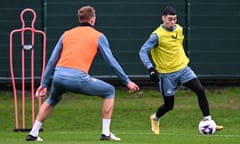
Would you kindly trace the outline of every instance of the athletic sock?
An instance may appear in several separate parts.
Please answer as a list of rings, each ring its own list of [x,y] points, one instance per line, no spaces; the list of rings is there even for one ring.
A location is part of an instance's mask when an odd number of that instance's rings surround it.
[[[156,115],[156,113],[153,114],[153,119],[157,121],[160,119],[160,117],[159,119]]]
[[[102,134],[106,135],[107,136],[111,135],[110,134],[110,127],[111,119],[102,119]]]
[[[39,131],[41,127],[42,124],[43,123],[37,120],[36,119],[33,127],[29,134],[35,137],[37,137],[39,135]]]

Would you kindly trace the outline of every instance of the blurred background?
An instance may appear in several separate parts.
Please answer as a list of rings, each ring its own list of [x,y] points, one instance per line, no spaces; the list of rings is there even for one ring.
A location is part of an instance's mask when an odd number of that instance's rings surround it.
[[[4,0],[0,6],[0,46],[1,50],[0,55],[0,86],[2,87],[10,85],[11,79],[9,64],[9,35],[12,30],[21,28],[20,14],[24,8],[30,8],[36,11],[37,17],[35,24],[36,29],[44,31],[47,37],[47,61],[58,39],[63,32],[68,29],[78,25],[77,15],[77,11],[81,6],[90,5],[96,8],[97,19],[95,27],[107,36],[113,53],[132,80],[138,81],[140,85],[152,85],[148,77],[148,73],[140,61],[138,54],[140,48],[151,33],[156,28],[162,23],[161,18],[163,8],[170,5],[176,8],[178,15],[178,23],[183,26],[185,37],[184,43],[186,52],[190,59],[190,65],[200,78],[204,84],[235,85],[240,85],[240,49],[239,45],[240,37],[240,30],[239,26],[240,20],[240,0],[146,0],[52,0]],[[118,80],[115,75],[103,60],[100,54],[98,54],[90,71],[92,75],[106,80],[118,84]],[[14,73],[17,81],[21,79],[21,39],[20,34],[16,34],[13,38]],[[37,82],[39,81],[42,67],[42,38],[36,34],[34,47],[35,53],[35,78]],[[28,81],[30,74],[30,55],[27,51],[25,56],[26,62],[26,81]],[[31,26],[32,18],[31,12],[24,15],[26,26]],[[26,41],[31,34],[26,32]]]

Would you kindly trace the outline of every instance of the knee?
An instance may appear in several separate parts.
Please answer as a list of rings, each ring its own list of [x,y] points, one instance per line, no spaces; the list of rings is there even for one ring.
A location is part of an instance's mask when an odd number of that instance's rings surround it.
[[[205,92],[203,88],[199,88],[196,92],[197,96],[202,97],[200,96],[205,96]]]
[[[54,98],[51,96],[49,96],[46,100],[47,103],[52,107],[54,107],[61,101],[62,97],[63,96],[61,96]]]
[[[115,87],[114,86],[110,86],[107,92],[104,96],[104,98],[114,98],[115,96]]]
[[[167,103],[169,104],[165,104],[165,107],[166,111],[170,111],[173,110],[174,106],[174,104],[172,103]]]
[[[110,95],[115,95],[115,87],[113,86],[112,85],[109,91]]]

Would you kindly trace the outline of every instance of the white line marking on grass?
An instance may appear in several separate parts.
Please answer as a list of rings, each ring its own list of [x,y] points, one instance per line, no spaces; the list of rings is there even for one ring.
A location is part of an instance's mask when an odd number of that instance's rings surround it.
[[[182,133],[181,134],[173,133],[166,133],[162,132],[164,133],[160,133],[160,135],[171,136],[175,136],[173,135],[180,136],[178,135],[183,136],[204,136],[208,137],[206,136],[221,137],[240,137],[240,135],[228,134],[222,134],[206,135],[196,134],[184,133],[186,134]],[[55,133],[64,134],[87,134],[85,135],[94,134],[101,134],[99,133],[98,133],[90,131],[59,131]],[[115,134],[124,135],[154,135],[153,133],[149,132],[118,132]]]
[[[221,136],[228,137],[240,137],[240,135],[231,135],[227,134],[229,135],[223,134],[219,134],[207,135],[195,134],[191,134],[187,133],[185,134],[181,133],[183,134],[169,133],[161,133],[158,135],[175,135],[190,136],[188,135],[197,136],[210,136],[223,137]],[[140,135],[138,134],[143,135],[153,135],[153,133],[138,132],[118,132],[118,134],[130,134],[137,135],[135,134]]]

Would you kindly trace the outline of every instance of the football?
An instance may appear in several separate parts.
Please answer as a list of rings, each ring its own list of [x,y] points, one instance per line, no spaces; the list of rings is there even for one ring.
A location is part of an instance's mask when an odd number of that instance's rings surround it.
[[[216,124],[214,120],[201,120],[199,124],[199,132],[203,135],[211,135],[215,133],[216,131]]]

